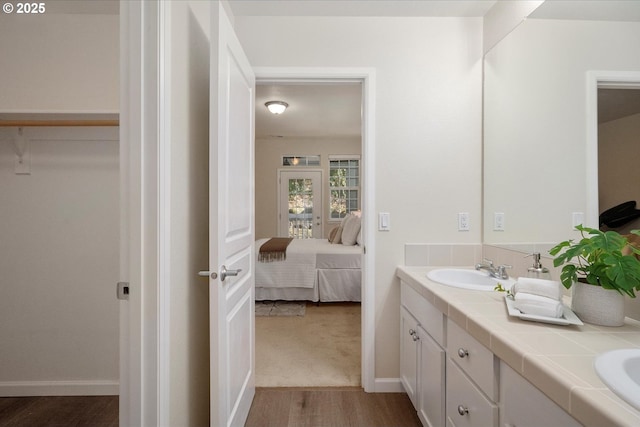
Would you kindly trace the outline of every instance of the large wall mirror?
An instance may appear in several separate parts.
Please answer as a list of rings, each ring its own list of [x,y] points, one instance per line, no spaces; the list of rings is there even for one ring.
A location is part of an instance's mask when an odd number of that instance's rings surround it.
[[[595,227],[599,225],[598,216],[608,206],[600,206],[599,201],[612,205],[627,200],[637,200],[640,206],[640,174],[633,171],[640,168],[640,102],[630,94],[640,94],[640,1],[571,1],[547,0],[516,28],[485,55],[484,108],[484,176],[483,243],[508,246],[523,245],[523,250],[530,250],[532,244],[543,252],[558,241],[579,236],[573,227],[576,222]],[[598,163],[605,156],[597,154],[598,144],[603,151],[603,138],[597,139],[598,132],[609,132],[615,140],[626,139],[626,149],[618,150],[606,168],[618,175],[615,182],[598,177]],[[602,123],[596,123],[605,116],[597,113],[598,100],[614,99],[613,105],[620,104],[615,95],[624,92],[635,106]],[[608,186],[629,191],[604,197],[602,186],[606,181]],[[625,131],[609,129],[614,121],[624,121]],[[620,81],[604,83],[612,75],[614,80],[636,80],[635,84],[624,84]],[[602,94],[596,97],[598,80]],[[607,146],[606,153],[615,151]],[[604,90],[615,91],[605,95]]]

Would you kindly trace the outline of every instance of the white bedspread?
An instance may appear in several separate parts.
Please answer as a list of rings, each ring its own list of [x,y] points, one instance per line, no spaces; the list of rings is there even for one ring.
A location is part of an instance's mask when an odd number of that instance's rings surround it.
[[[348,268],[360,268],[360,260],[362,252],[362,248],[358,246],[347,246],[329,243],[327,239],[294,239],[288,246],[285,261],[269,262],[256,262],[256,287],[288,287],[313,288],[317,283],[318,278],[317,269]],[[256,243],[256,261],[260,246],[270,239],[258,239]]]

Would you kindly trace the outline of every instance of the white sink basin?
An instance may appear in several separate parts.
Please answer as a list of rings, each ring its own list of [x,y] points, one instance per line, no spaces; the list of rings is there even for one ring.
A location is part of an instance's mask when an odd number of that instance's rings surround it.
[[[485,271],[480,271],[469,269],[447,268],[432,270],[426,274],[430,280],[446,285],[466,289],[486,291],[493,291],[495,286],[499,283],[508,290],[516,281],[512,279],[497,279],[492,277]]]
[[[640,349],[621,349],[607,352],[597,356],[594,362],[595,370],[602,381],[616,394],[628,403],[640,411]]]

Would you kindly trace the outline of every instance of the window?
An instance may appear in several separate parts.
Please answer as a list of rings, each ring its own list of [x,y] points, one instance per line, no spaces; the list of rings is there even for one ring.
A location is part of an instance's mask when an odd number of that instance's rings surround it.
[[[282,156],[282,166],[320,166],[320,155],[304,155],[302,156]]]
[[[359,165],[360,161],[359,157],[353,157],[344,156],[340,157],[329,157],[329,164],[330,209],[330,220],[340,219],[345,217],[349,212],[360,210],[360,186]]]

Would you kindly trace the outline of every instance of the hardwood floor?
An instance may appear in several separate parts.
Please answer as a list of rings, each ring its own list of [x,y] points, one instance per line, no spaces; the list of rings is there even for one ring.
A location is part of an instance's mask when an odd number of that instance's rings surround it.
[[[407,395],[403,393],[365,393],[361,388],[352,387],[348,388],[258,388],[245,427],[359,427],[420,427],[421,423]],[[118,427],[118,396],[63,396],[61,397],[14,397],[0,398],[0,427]]]
[[[360,388],[258,388],[245,427],[316,427],[345,427],[349,426],[376,427],[419,427],[421,423],[407,395],[403,393],[366,393]]]
[[[8,397],[0,398],[0,427],[117,427],[119,423],[118,406],[118,396],[58,396],[54,397]]]

